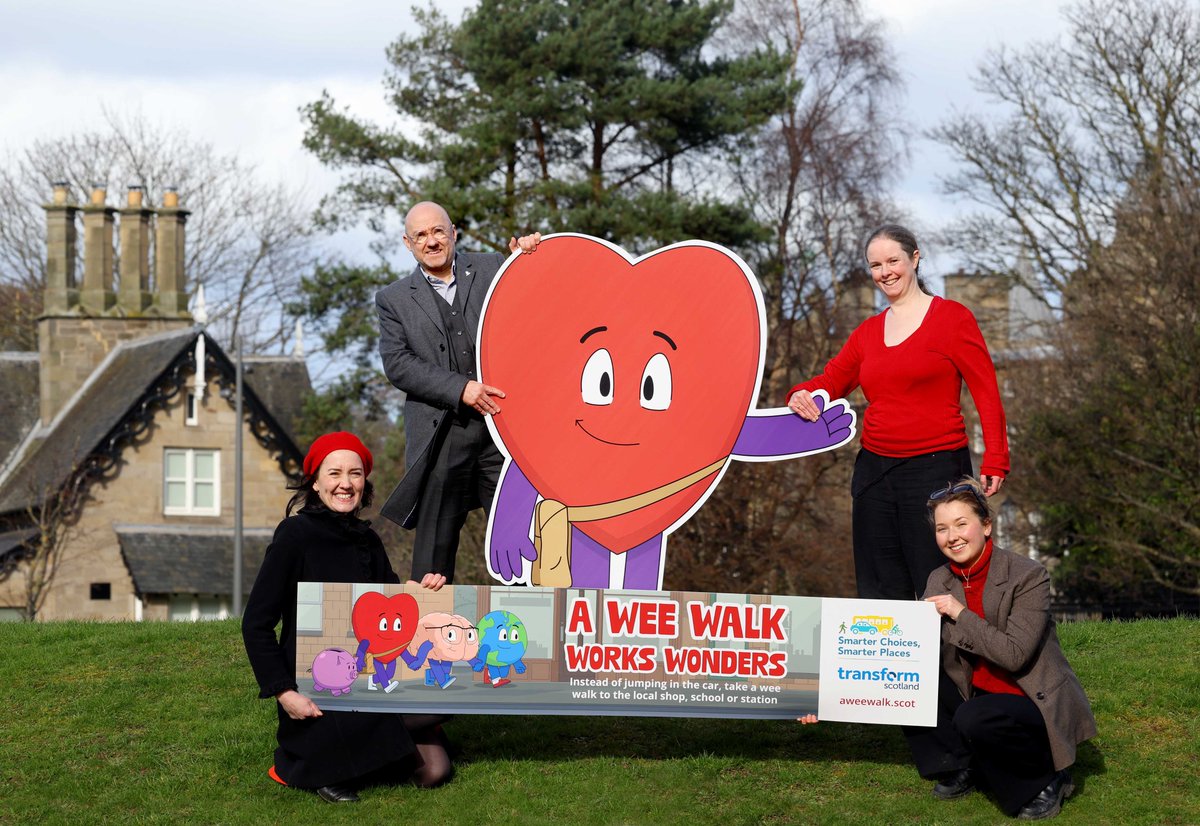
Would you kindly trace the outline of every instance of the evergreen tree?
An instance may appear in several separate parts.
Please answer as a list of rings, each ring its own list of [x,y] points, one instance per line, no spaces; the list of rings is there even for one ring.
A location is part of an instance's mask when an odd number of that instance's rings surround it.
[[[467,243],[503,251],[508,237],[530,230],[587,232],[632,248],[700,237],[736,246],[756,235],[756,225],[748,207],[722,200],[711,161],[780,109],[790,89],[785,57],[766,49],[727,59],[714,52],[709,42],[733,7],[727,0],[484,0],[456,26],[435,10],[415,11],[421,33],[399,39],[389,48],[386,82],[401,125],[390,128],[364,122],[338,106],[328,94],[304,108],[305,145],[325,163],[350,172],[336,194],[322,204],[324,222],[337,227],[364,219],[382,232],[415,200],[434,199],[447,208]],[[396,233],[379,241],[383,249],[396,242]]]

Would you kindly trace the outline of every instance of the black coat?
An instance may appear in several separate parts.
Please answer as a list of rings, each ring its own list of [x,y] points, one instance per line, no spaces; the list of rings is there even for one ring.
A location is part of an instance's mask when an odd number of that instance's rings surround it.
[[[408,277],[395,281],[375,294],[380,327],[379,349],[385,373],[392,384],[405,393],[404,410],[406,473],[379,513],[406,528],[416,527],[417,507],[431,465],[436,457],[435,445],[437,434],[450,413],[458,410],[468,377],[451,369],[448,337],[438,304],[441,300],[427,284],[421,269],[417,267]],[[458,253],[454,257],[458,299],[464,308],[463,319],[471,336],[476,337],[484,302],[489,286],[506,258],[498,253]]]
[[[263,698],[273,697],[284,690],[297,688],[295,669],[296,643],[296,594],[299,581],[327,582],[399,583],[378,536],[365,521],[326,510],[305,508],[278,525],[244,609],[242,628],[245,647]],[[416,749],[399,715],[325,711],[322,717],[293,721],[277,703],[279,722],[275,760],[276,772],[291,786],[312,788],[345,782],[382,768],[413,753]],[[275,626],[283,621],[279,639],[275,634]]]

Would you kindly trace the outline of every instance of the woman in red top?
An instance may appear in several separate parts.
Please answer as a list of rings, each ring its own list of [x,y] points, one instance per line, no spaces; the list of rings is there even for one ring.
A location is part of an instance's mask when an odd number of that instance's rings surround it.
[[[927,492],[951,479],[973,474],[960,403],[961,388],[964,378],[980,414],[985,446],[981,476],[986,496],[998,492],[1009,469],[1006,424],[992,361],[974,315],[961,304],[925,293],[918,277],[920,254],[913,233],[898,225],[884,225],[871,234],[865,250],[873,281],[888,299],[889,308],[863,322],[821,374],[792,388],[787,405],[803,418],[814,422],[821,413],[811,397],[814,390],[826,390],[831,398],[843,398],[860,385],[868,402],[863,418],[862,440],[852,482],[854,559],[859,597],[913,599],[923,591],[928,574],[943,563],[928,523],[925,505]]]
[[[1075,788],[1067,768],[1075,762],[1077,744],[1096,735],[1096,725],[1086,695],[1061,650],[1050,610],[1049,574],[1037,561],[992,546],[992,519],[981,487],[969,477],[932,493],[927,504],[937,541],[949,563],[930,574],[924,596],[942,617],[938,719],[936,728],[906,727],[905,731],[920,775],[937,781],[933,795],[946,801],[969,794],[978,784],[989,789],[1006,815],[1032,820],[1053,817]]]

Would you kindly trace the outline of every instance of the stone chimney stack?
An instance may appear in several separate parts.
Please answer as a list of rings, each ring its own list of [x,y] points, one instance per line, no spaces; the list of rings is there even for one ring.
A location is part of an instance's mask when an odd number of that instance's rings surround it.
[[[63,313],[78,302],[78,292],[76,282],[75,260],[77,239],[76,216],[79,210],[77,206],[69,203],[69,185],[65,182],[56,182],[53,186],[53,193],[51,202],[42,206],[47,215],[47,251],[46,286],[43,301],[44,313]]]
[[[188,316],[184,250],[186,221],[189,211],[179,208],[179,198],[176,189],[168,188],[163,196],[163,205],[157,210],[155,251],[155,306],[161,315],[168,317]]]
[[[129,186],[126,207],[119,210],[120,218],[119,234],[120,242],[119,285],[117,299],[118,306],[125,315],[139,316],[150,306],[149,280],[150,219],[153,212],[144,205],[144,192],[142,186]]]
[[[113,288],[114,263],[113,259],[114,217],[116,210],[106,205],[106,186],[98,182],[93,187],[89,203],[84,208],[84,275],[80,301],[81,308],[89,315],[103,315],[116,303]]]
[[[48,424],[58,415],[111,352],[124,342],[159,333],[191,327],[184,276],[183,224],[188,212],[179,208],[178,194],[168,190],[158,211],[148,207],[141,187],[130,187],[126,206],[118,210],[106,205],[106,188],[102,183],[94,186],[89,203],[82,207],[71,204],[68,184],[55,184],[51,203],[44,205],[47,215],[47,278],[43,314],[38,321],[41,423]],[[83,285],[77,285],[75,273],[76,239],[76,213],[83,212],[84,234]],[[120,213],[120,285],[114,294],[114,218]],[[155,260],[157,268],[155,290],[151,291],[150,267],[151,223],[156,212]]]

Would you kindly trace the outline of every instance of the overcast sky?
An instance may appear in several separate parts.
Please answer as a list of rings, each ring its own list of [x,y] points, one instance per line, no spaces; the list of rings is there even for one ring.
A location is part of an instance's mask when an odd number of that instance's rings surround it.
[[[296,110],[326,90],[361,116],[384,122],[389,116],[382,85],[385,46],[412,25],[409,3],[362,0],[335,3],[316,0],[209,0],[203,3],[83,0],[0,0],[0,153],[18,151],[30,141],[101,124],[103,106],[118,112],[140,112],[151,121],[181,128],[259,166],[263,173],[301,184],[313,203],[338,180],[301,149],[302,128]],[[983,3],[972,0],[865,0],[869,13],[885,18],[908,89],[904,118],[878,128],[907,130],[913,137],[911,165],[900,181],[898,198],[917,231],[935,230],[954,214],[955,206],[937,195],[936,175],[948,169],[947,157],[918,135],[956,108],[981,108],[968,77],[985,52],[1002,44],[1015,46],[1056,36],[1063,28],[1057,4],[1031,0]],[[925,246],[934,275],[958,267],[951,255]],[[456,0],[437,4],[454,20],[469,3]]]

